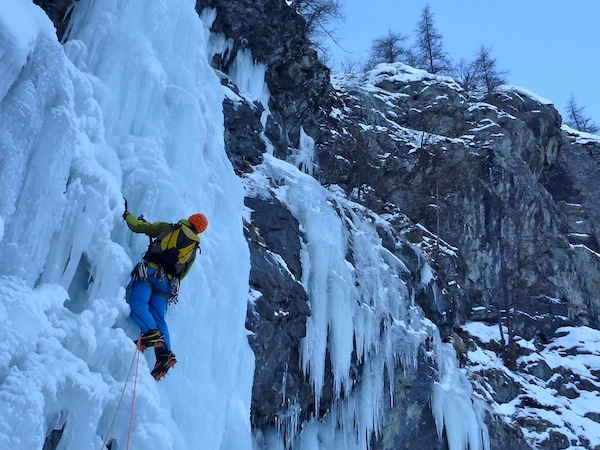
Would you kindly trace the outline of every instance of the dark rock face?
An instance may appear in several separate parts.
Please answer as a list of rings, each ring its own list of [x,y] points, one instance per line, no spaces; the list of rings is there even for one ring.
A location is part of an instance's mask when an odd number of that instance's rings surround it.
[[[264,142],[260,139],[260,134],[263,130],[260,120],[264,108],[258,101],[252,102],[242,97],[237,87],[227,78],[223,76],[220,82],[240,98],[237,102],[230,97],[226,97],[223,103],[225,132],[225,147],[229,158],[238,174],[252,171],[251,167],[261,163],[263,159],[262,155],[266,149]]]
[[[385,418],[380,439],[374,442],[373,448],[377,450],[421,449],[444,450],[448,448],[446,442],[438,439],[432,439],[437,433],[433,417],[431,413],[430,399],[433,383],[435,379],[435,362],[426,356],[425,352],[421,352],[418,369],[398,375],[395,380],[393,406],[386,404]]]
[[[256,358],[255,380],[253,386],[252,415],[253,425],[257,427],[275,422],[278,415],[283,414],[292,404],[296,404],[305,411],[310,410],[311,388],[304,378],[299,366],[298,342],[306,334],[306,320],[310,312],[307,295],[298,280],[301,276],[300,259],[300,234],[298,223],[288,210],[276,199],[246,198],[246,205],[253,210],[252,223],[247,225],[246,233],[251,255],[250,287],[256,291],[256,298],[248,308],[246,326],[253,334],[248,338]],[[283,263],[276,256],[281,256]]]
[[[458,323],[458,317],[468,314],[467,303],[462,301],[464,295],[458,285],[453,280],[459,279],[466,269],[461,265],[462,261],[453,254],[454,250],[445,242],[437,240],[436,236],[421,227],[415,225],[403,214],[397,212],[397,218],[391,222],[393,233],[383,229],[378,230],[383,246],[401,260],[409,270],[411,275],[408,280],[411,290],[413,290],[416,302],[423,310],[426,316],[437,325],[443,338],[449,336]],[[422,283],[423,270],[426,270],[426,264],[431,264],[437,273],[437,279],[435,283]],[[425,255],[430,252],[434,252],[437,256],[436,260],[427,259]]]
[[[517,309],[514,322],[516,332],[529,339],[539,333],[549,334],[568,321],[556,317],[564,316],[596,325],[596,305],[585,300],[593,297],[596,288],[588,283],[596,276],[580,277],[581,256],[569,246],[568,225],[552,197],[538,182],[556,161],[563,142],[558,114],[551,106],[542,104],[516,91],[495,94],[482,103],[473,102],[450,80],[424,77],[421,81],[395,81],[397,73],[384,73],[373,79],[343,79],[337,85],[338,102],[329,124],[336,131],[318,155],[324,183],[338,183],[355,199],[380,212],[400,210],[412,220],[423,225],[456,252],[458,259],[454,264],[442,264],[440,245],[424,248],[438,272],[443,275],[452,266],[462,287],[453,301],[456,324],[465,321],[472,307],[486,308],[492,315],[509,304]],[[406,235],[415,245],[423,241],[423,236]],[[529,319],[532,315],[538,318],[532,324]],[[374,87],[363,87],[371,81]]]
[[[266,134],[275,146],[276,156],[285,159],[288,155],[288,147],[298,147],[300,125],[304,127],[312,137],[321,130],[317,125],[324,109],[328,109],[328,100],[331,87],[329,81],[329,69],[318,61],[317,54],[309,44],[305,30],[306,25],[304,19],[282,0],[198,0],[195,7],[199,12],[208,7],[216,9],[217,15],[211,31],[215,33],[223,33],[226,37],[234,40],[234,48],[226,60],[216,60],[214,65],[225,73],[239,50],[249,48],[257,61],[267,66],[266,80],[271,96],[269,105],[272,117],[266,128]]]
[[[510,427],[498,418],[494,416],[489,416],[486,421],[490,438],[490,449],[531,450],[531,446],[526,443],[526,439],[521,430],[517,428]]]
[[[600,251],[600,232],[598,228],[600,223],[600,192],[597,188],[598,179],[600,179],[600,140],[585,138],[573,132],[563,131],[563,150],[559,153],[557,163],[548,170],[542,181],[556,203],[559,210],[566,218],[568,225],[568,239],[573,244],[583,244],[595,251]]]
[[[34,0],[34,3],[41,7],[47,14],[54,24],[57,32],[57,36],[59,41],[63,39],[69,20],[71,11],[78,1],[79,0]]]
[[[64,424],[63,427],[59,429],[53,429],[48,435],[45,440],[42,450],[55,450],[58,446],[62,437],[64,430]]]

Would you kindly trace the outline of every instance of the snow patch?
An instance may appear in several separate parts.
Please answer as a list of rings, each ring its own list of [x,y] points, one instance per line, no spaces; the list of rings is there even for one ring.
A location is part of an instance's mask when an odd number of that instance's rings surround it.
[[[505,92],[509,93],[513,92],[527,97],[532,99],[544,105],[554,105],[553,102],[538,95],[522,87],[513,85],[503,85],[498,88],[498,92]]]

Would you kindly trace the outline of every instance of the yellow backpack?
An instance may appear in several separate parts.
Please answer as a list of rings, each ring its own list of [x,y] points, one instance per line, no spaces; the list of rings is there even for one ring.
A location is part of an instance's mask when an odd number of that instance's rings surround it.
[[[153,240],[151,242],[143,258],[146,261],[155,263],[161,266],[167,274],[177,277],[194,263],[196,252],[199,248],[199,238],[195,232],[187,225],[183,221],[173,225],[170,230],[165,231]]]

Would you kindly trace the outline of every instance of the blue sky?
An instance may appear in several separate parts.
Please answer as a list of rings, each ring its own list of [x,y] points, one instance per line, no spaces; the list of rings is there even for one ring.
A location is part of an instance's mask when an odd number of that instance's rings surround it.
[[[482,43],[490,47],[500,69],[508,70],[508,83],[523,87],[553,102],[562,115],[572,92],[578,104],[584,107],[584,112],[600,127],[600,0],[508,0],[496,1],[478,0],[343,0],[346,20],[337,26],[338,40],[344,50],[330,44],[334,64],[348,57],[352,59],[366,58],[373,40],[386,34],[388,30],[412,35],[425,5],[429,4],[438,30],[443,36],[446,50],[455,61],[464,58],[471,61]]]

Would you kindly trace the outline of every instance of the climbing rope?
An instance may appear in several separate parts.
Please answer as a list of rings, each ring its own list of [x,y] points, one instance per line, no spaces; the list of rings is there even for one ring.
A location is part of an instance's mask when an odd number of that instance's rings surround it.
[[[111,434],[112,429],[116,420],[117,415],[123,400],[126,390],[126,388],[130,378],[134,364],[136,360],[136,354],[138,357],[138,366],[139,364],[139,344],[140,340],[138,340],[138,345],[136,346],[130,366],[123,388],[109,427],[106,434],[103,442],[101,448],[103,450],[107,447],[108,441]],[[136,382],[137,380],[137,371],[136,373]],[[135,390],[134,395],[135,397]]]
[[[133,392],[131,409],[130,414],[129,426],[127,440],[126,450],[129,450],[130,446],[130,439],[132,427],[133,420],[134,408],[136,394],[137,382],[139,370],[139,365],[141,350],[140,352],[141,334],[138,340],[137,351],[137,356],[136,371],[134,379],[134,385]]]

